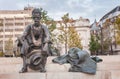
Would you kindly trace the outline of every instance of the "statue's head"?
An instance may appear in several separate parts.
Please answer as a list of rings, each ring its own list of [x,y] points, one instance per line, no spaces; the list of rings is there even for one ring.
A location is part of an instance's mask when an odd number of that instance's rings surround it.
[[[32,17],[36,26],[39,26],[41,17],[41,12],[39,8],[34,8],[36,9],[33,9],[32,13]]]

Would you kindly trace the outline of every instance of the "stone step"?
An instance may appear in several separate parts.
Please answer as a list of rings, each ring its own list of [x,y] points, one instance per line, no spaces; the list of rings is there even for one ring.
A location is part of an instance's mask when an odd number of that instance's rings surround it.
[[[22,62],[22,58],[18,57],[0,57],[0,65],[3,64],[21,64]],[[102,59],[103,59],[103,60],[102,64],[107,63],[120,63],[120,55],[109,55],[107,56],[97,56]],[[47,63],[53,63],[52,60],[53,59],[57,57],[55,56],[51,56],[47,58]]]
[[[4,57],[0,58],[0,62],[1,60],[0,65],[0,73],[15,73],[19,72],[19,71],[22,67],[22,59],[18,57],[19,58],[2,58]],[[120,63],[119,62],[120,60],[117,58],[120,57],[120,56],[105,56],[107,57],[103,56],[102,56],[100,57],[104,59],[104,61],[103,62],[97,63],[97,71],[101,71],[105,70],[109,71],[110,70],[120,70]],[[68,72],[69,68],[70,68],[70,64],[65,64],[61,65],[54,63],[51,62],[52,59],[56,57],[48,57],[47,64],[46,63],[46,68],[47,72]],[[111,62],[108,61],[108,57],[110,61],[111,60]],[[113,60],[115,60],[117,61],[114,62]],[[119,60],[117,60],[115,59],[118,59]],[[112,57],[113,59],[112,61]],[[32,71],[31,69],[30,71]]]
[[[114,77],[111,78],[111,72],[105,71],[101,71],[103,72],[99,71],[94,75],[88,74],[77,72],[61,72],[55,73],[51,72],[41,73],[34,72],[33,74],[33,72],[23,73],[22,74],[16,73],[12,73],[6,74],[8,73],[4,74],[0,74],[0,79],[110,79],[114,79],[115,75],[113,74],[112,76]],[[119,73],[118,75],[120,75]]]
[[[102,59],[103,59],[103,63],[120,63],[120,55],[108,55],[106,56],[97,56]]]
[[[9,65],[2,64],[4,65],[0,65],[0,74],[3,73],[15,73],[20,72],[18,71],[22,68],[22,64],[7,64]],[[57,64],[46,64],[46,68],[47,72],[68,72],[69,68],[70,68],[70,64],[65,64],[61,65]],[[100,63],[98,64],[97,65],[97,71],[103,71],[116,70],[120,70],[120,63],[112,64],[104,64]],[[34,71],[32,70],[28,69],[30,70],[28,71]]]
[[[97,64],[97,71],[95,75],[87,74],[79,72],[68,72],[68,70],[70,66],[69,64],[65,64],[61,65],[53,63],[52,62],[51,60],[56,57],[48,57],[47,64],[46,63],[46,68],[47,72],[45,73],[41,73],[38,71],[34,71],[29,69],[29,72],[20,74],[18,73],[22,66],[22,59],[18,57],[16,59],[15,57],[11,58],[7,58],[1,57],[0,60],[0,79],[120,79],[120,55],[116,56],[98,56],[103,59],[103,62]]]
[[[0,57],[0,65],[3,64],[7,64],[5,65],[10,64],[21,64],[22,62],[22,58],[18,57]]]
[[[16,73],[8,73],[4,74],[0,74],[0,79],[46,79],[46,73],[26,73],[22,74]]]
[[[96,71],[98,72],[94,75],[88,74],[77,72],[56,72],[58,73],[50,72],[43,73],[35,72],[31,72],[19,74],[20,73],[10,73],[0,74],[0,79],[120,79],[120,71]]]

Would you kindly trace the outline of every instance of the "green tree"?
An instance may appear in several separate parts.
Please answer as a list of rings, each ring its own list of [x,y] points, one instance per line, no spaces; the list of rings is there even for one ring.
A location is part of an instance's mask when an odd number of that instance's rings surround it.
[[[91,51],[91,55],[96,55],[98,51],[100,48],[100,43],[98,41],[98,37],[97,37],[93,35],[91,35],[89,46],[89,50]]]
[[[7,42],[5,44],[6,55],[13,55],[12,51],[13,47],[13,43],[12,38],[9,38]]]
[[[77,32],[75,28],[73,27],[68,27],[68,46],[69,48],[73,47],[77,47],[81,49],[82,49],[81,41],[80,37]]]
[[[60,42],[65,43],[65,47],[66,49],[69,48],[73,47],[77,47],[81,49],[82,49],[81,41],[80,37],[77,32],[75,28],[74,27],[74,26],[71,22],[72,19],[69,18],[69,14],[68,13],[66,14],[62,17],[62,21],[64,24],[63,26],[61,23],[61,27],[58,29],[61,30],[61,35],[59,35],[59,38]],[[68,24],[69,24],[69,25],[68,26]],[[67,53],[67,50],[66,51]]]
[[[41,22],[42,23],[47,25],[50,32],[50,33],[56,29],[56,23],[53,19],[48,16],[48,12],[47,11],[42,9],[43,8],[40,8],[41,12],[41,17],[42,15]]]

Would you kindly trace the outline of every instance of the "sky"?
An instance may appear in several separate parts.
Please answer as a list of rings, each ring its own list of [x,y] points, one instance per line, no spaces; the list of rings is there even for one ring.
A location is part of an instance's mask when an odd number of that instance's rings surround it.
[[[61,18],[64,14],[69,13],[69,17],[75,19],[79,19],[81,17],[86,18],[90,20],[90,23],[93,23],[95,19],[98,21],[108,12],[110,11],[117,6],[120,6],[120,0],[0,0],[0,10],[23,10],[25,6],[28,6],[28,4],[31,6],[39,8],[40,7],[41,7],[48,12],[48,15],[55,20],[61,20]]]

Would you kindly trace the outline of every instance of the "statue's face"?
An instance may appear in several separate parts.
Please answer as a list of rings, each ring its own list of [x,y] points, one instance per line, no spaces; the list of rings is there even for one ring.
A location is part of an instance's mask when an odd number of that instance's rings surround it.
[[[38,26],[40,25],[40,21],[41,17],[40,13],[36,12],[35,14],[34,12],[33,18],[35,25]]]

